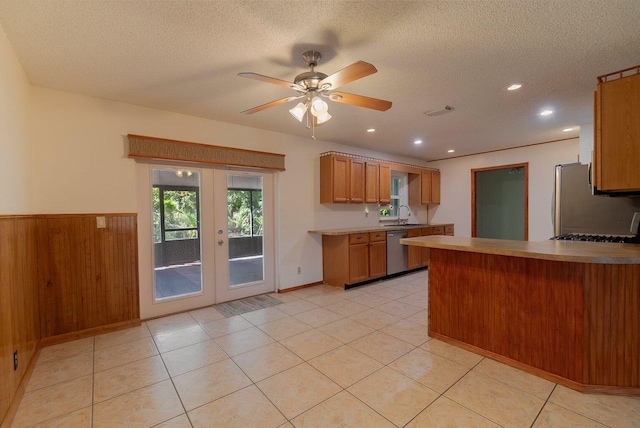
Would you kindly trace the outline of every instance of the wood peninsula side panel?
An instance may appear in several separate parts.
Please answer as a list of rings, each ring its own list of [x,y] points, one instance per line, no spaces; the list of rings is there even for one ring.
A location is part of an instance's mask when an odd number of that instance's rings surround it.
[[[606,265],[590,264],[585,266],[585,282],[584,295],[585,301],[584,324],[584,374],[582,382],[589,385],[617,385],[623,387],[640,388],[640,265]],[[598,388],[593,387],[594,392],[598,392]]]
[[[601,392],[617,394],[640,394],[640,313],[640,264],[606,264],[567,262],[432,248],[429,275],[429,335],[466,347],[529,372],[584,392]]]

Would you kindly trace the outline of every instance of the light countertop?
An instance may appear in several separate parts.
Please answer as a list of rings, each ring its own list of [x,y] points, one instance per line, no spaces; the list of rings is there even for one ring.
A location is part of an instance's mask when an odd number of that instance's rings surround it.
[[[447,236],[436,235],[401,239],[400,244],[432,248],[519,257],[570,262],[609,264],[640,264],[640,244],[608,243],[565,241],[553,240],[538,242]]]
[[[454,223],[447,223],[445,224],[419,224],[399,226],[398,225],[378,226],[368,226],[344,228],[326,229],[310,230],[307,232],[311,234],[330,235],[345,235],[359,233],[363,233],[385,231],[389,231],[406,230],[416,228],[437,227],[452,226]]]

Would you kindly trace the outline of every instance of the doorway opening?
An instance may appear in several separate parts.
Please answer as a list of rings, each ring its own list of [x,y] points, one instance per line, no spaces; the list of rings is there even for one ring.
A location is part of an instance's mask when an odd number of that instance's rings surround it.
[[[472,169],[472,237],[518,240],[528,240],[528,163],[523,163],[477,169]]]

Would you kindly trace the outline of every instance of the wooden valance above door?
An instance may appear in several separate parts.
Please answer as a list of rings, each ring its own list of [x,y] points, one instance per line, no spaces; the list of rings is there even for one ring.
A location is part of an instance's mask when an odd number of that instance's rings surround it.
[[[164,161],[168,160],[197,163],[211,165],[219,165],[245,167],[281,171],[285,171],[284,154],[279,154],[197,143],[128,134],[129,150],[128,157],[137,159],[158,160]]]

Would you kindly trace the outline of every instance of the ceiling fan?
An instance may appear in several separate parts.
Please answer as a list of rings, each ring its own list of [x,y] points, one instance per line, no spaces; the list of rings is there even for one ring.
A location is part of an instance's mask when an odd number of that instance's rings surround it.
[[[361,61],[356,62],[330,75],[315,71],[317,65],[322,56],[319,52],[311,50],[306,52],[302,55],[310,70],[296,76],[293,83],[279,79],[249,72],[238,73],[239,76],[287,87],[296,91],[299,95],[283,98],[243,111],[242,114],[251,114],[295,100],[302,100],[290,112],[300,123],[308,111],[307,126],[312,127],[323,124],[331,118],[328,112],[328,104],[321,98],[327,98],[332,101],[382,111],[388,110],[393,104],[389,101],[341,92],[334,91],[339,87],[377,72],[376,68],[371,64]]]

